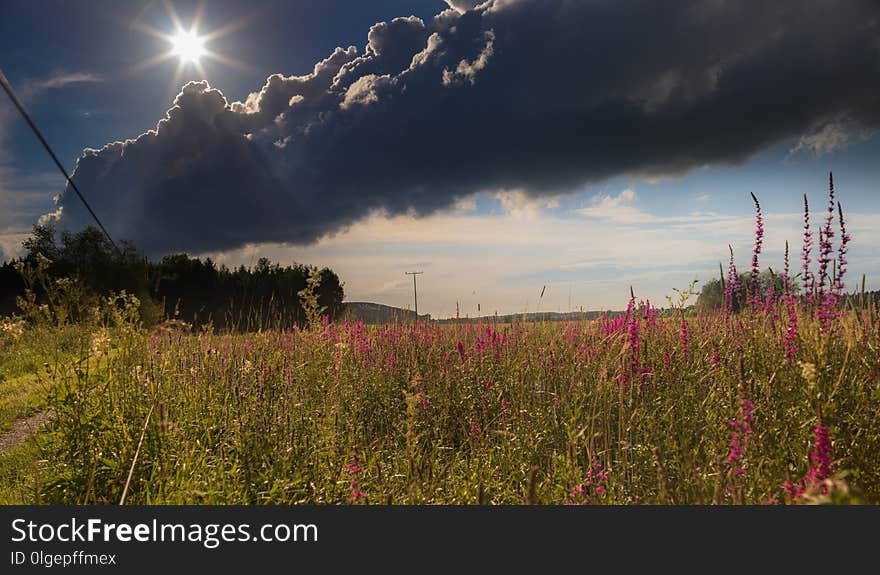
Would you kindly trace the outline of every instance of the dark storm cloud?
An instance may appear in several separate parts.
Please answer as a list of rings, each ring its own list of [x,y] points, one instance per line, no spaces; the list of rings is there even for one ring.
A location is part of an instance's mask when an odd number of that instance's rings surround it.
[[[273,76],[243,103],[231,103],[204,83],[187,84],[155,131],[83,153],[74,177],[114,235],[131,239],[151,252],[221,250],[259,242],[308,243],[340,230],[373,211],[426,214],[479,191],[517,188],[534,195],[564,193],[613,176],[680,174],[702,165],[736,163],[777,142],[822,131],[826,126],[843,122],[863,129],[880,125],[880,26],[875,2],[815,1],[665,3],[651,2],[537,0],[447,1],[452,7],[426,23],[412,16],[373,26],[365,50],[338,49],[303,77]],[[61,224],[72,228],[86,222],[74,196],[63,193]]]

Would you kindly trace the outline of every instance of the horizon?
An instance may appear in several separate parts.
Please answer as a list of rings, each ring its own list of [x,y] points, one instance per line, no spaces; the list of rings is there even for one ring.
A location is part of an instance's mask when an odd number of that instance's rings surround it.
[[[345,285],[345,299],[413,309],[412,279],[404,273],[418,269],[418,310],[435,318],[483,315],[624,309],[631,293],[658,305],[697,278],[699,287],[717,277],[732,244],[741,271],[749,267],[754,237],[753,192],[761,202],[766,230],[760,269],[781,269],[785,242],[790,243],[793,269],[797,269],[803,222],[802,194],[808,194],[813,228],[821,223],[830,172],[851,234],[848,292],[866,275],[866,290],[880,289],[880,211],[875,200],[880,150],[880,49],[876,44],[878,20],[869,3],[723,7],[710,3],[664,9],[643,5],[438,0],[322,3],[144,2],[121,4],[96,0],[67,4],[48,1],[6,5],[0,28],[0,67],[115,240],[131,240],[153,257],[182,252],[232,267],[254,265],[259,258],[333,268]],[[5,98],[0,103],[0,260],[21,254],[20,242],[38,220],[77,230],[90,220],[20,117]]]

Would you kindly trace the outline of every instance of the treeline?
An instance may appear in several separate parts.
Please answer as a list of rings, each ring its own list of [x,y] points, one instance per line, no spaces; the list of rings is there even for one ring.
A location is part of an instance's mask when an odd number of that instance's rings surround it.
[[[703,284],[696,303],[697,307],[705,309],[723,308],[725,300],[725,286],[720,278],[714,278]],[[785,286],[781,277],[769,271],[764,271],[758,277],[757,292],[762,297],[772,290],[777,295],[783,293]],[[880,291],[867,291],[862,290],[844,294],[843,304],[847,306],[868,306],[880,304]],[[739,311],[745,303],[745,294],[741,292],[732,294],[734,311]],[[745,287],[751,280],[751,275],[742,272],[738,277],[739,284]]]
[[[98,229],[88,228],[76,233],[62,232],[59,243],[52,227],[35,226],[33,233],[23,244],[26,252],[22,258],[0,265],[0,315],[16,313],[16,298],[25,292],[28,278],[19,271],[20,263],[33,270],[42,258],[48,281],[69,278],[64,284],[68,290],[72,284],[82,291],[84,298],[99,297],[124,290],[137,296],[141,302],[141,318],[148,325],[167,319],[178,319],[198,327],[211,323],[217,329],[251,330],[288,327],[294,324],[303,325],[307,319],[299,293],[307,287],[310,268],[300,264],[282,267],[262,257],[254,267],[231,268],[182,254],[170,255],[157,262],[150,261],[132,245],[123,243],[117,251]],[[317,303],[332,320],[342,312],[344,295],[343,284],[332,270],[325,268],[318,271],[320,280],[317,290]],[[45,285],[34,285],[38,297],[45,294]]]

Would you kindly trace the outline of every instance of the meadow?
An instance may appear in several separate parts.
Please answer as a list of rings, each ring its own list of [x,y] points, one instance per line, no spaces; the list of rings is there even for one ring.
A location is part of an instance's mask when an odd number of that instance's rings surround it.
[[[29,361],[40,379],[31,396],[55,416],[11,463],[0,458],[0,480],[6,499],[29,503],[114,504],[725,504],[880,503],[880,336],[877,303],[843,297],[847,235],[844,228],[834,264],[830,240],[831,212],[818,240],[818,271],[811,273],[812,236],[807,221],[801,273],[791,277],[787,261],[776,288],[758,290],[756,282],[763,229],[758,202],[752,273],[742,282],[731,257],[722,304],[711,309],[688,307],[689,291],[663,310],[633,296],[626,311],[594,320],[547,323],[402,323],[380,326],[328,321],[313,307],[309,324],[245,333],[143,328],[131,297],[111,299],[93,322],[72,326],[33,321],[5,340],[0,363],[17,366],[38,340],[53,359]]]

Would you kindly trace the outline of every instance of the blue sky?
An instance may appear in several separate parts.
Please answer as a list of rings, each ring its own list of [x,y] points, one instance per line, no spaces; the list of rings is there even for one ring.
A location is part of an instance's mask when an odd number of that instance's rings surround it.
[[[754,212],[749,193],[759,196],[768,223],[763,264],[780,268],[784,241],[791,242],[794,261],[799,246],[803,193],[808,194],[816,217],[824,207],[828,172],[834,171],[836,187],[852,232],[850,284],[866,273],[869,287],[880,289],[880,259],[875,254],[880,238],[880,208],[876,199],[880,140],[872,123],[845,113],[804,124],[802,132],[788,127],[785,137],[768,138],[730,156],[688,161],[685,167],[646,170],[628,168],[548,190],[537,176],[524,177],[520,185],[480,183],[425,210],[384,209],[381,201],[327,228],[315,242],[247,240],[194,251],[230,265],[252,264],[262,255],[283,263],[295,261],[330,266],[342,276],[349,301],[373,301],[405,307],[411,305],[411,281],[403,272],[421,268],[419,308],[437,316],[454,315],[457,301],[466,314],[521,311],[620,308],[626,305],[631,284],[638,295],[662,304],[665,296],[693,279],[716,277],[718,262],[726,260],[728,242],[734,246],[740,268],[748,267]],[[109,142],[134,138],[157,125],[185,81],[206,80],[232,103],[259,91],[270,74],[306,75],[338,46],[355,45],[362,54],[372,24],[412,14],[427,22],[448,6],[443,1],[211,2],[203,5],[199,30],[229,30],[206,44],[224,60],[204,59],[202,72],[172,59],[145,65],[170,48],[167,40],[145,32],[147,28],[172,33],[175,27],[165,2],[76,2],[11,0],[0,7],[0,66],[68,168],[73,169],[84,148],[100,148]],[[31,134],[5,101],[0,106],[0,256],[11,257],[36,219],[56,208],[52,198],[64,190],[63,182]],[[504,56],[502,39],[484,33],[458,83],[479,85],[482,73],[491,78],[493,63]],[[191,22],[200,4],[174,1],[174,10],[184,24]],[[642,154],[638,141],[632,143],[632,155]]]

